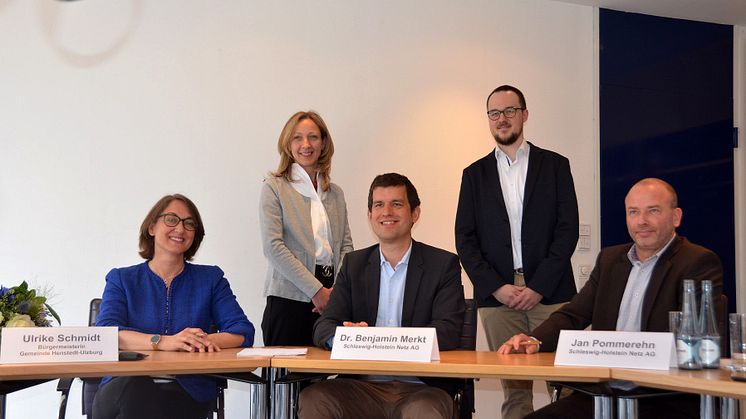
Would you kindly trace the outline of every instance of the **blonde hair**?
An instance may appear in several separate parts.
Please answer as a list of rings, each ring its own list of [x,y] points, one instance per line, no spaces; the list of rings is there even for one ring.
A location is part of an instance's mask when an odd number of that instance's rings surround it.
[[[292,181],[291,174],[291,165],[294,161],[290,147],[292,140],[293,132],[298,124],[304,120],[309,119],[315,123],[319,129],[321,137],[323,141],[323,146],[318,161],[318,172],[322,190],[327,191],[330,185],[330,180],[331,162],[334,151],[333,141],[325,123],[319,114],[314,111],[301,112],[293,113],[284,126],[279,137],[277,146],[280,159],[277,170],[271,174],[277,177],[284,177],[288,182]]]

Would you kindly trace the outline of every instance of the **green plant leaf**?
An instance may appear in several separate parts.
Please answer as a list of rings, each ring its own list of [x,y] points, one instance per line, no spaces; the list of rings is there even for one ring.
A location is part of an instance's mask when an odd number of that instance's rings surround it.
[[[51,306],[46,303],[44,303],[45,307],[49,310],[50,313],[54,318],[57,321],[58,325],[61,325],[61,321],[59,316],[56,312]]]

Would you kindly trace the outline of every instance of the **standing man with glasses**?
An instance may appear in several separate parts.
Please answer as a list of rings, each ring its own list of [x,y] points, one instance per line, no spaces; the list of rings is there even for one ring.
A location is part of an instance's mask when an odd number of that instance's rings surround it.
[[[575,294],[576,290],[570,259],[578,239],[578,206],[568,159],[554,152],[542,149],[524,140],[523,127],[529,115],[523,93],[513,86],[503,85],[493,90],[487,98],[487,113],[490,130],[497,144],[494,150],[465,169],[463,173],[455,225],[456,248],[463,266],[472,283],[490,350],[494,351],[518,332],[528,334]],[[502,380],[504,399],[501,416],[505,419],[522,418],[533,411],[532,381]]]

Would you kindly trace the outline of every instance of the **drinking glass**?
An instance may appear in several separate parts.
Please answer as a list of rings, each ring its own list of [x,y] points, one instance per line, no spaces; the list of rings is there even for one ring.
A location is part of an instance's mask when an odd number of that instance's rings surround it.
[[[682,315],[682,311],[669,311],[669,332],[673,333],[675,338],[677,336],[681,325]]]
[[[746,380],[746,313],[731,313],[729,316],[729,321],[730,341],[732,378],[743,381]]]

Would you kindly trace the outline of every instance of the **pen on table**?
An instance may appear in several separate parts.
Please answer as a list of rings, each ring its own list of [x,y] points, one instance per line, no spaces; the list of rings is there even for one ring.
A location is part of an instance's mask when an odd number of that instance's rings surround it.
[[[534,339],[529,339],[527,340],[521,341],[520,340],[519,345],[541,345],[542,342],[538,340]]]

